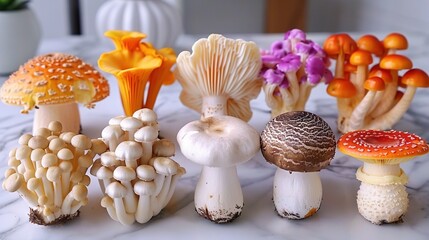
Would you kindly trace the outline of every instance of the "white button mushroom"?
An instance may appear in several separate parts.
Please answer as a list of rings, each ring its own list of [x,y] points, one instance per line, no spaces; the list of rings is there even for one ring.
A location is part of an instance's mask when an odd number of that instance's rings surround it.
[[[109,146],[109,150],[113,152],[117,149],[116,148],[118,145],[123,139],[125,135],[125,133],[121,128],[119,125],[109,125],[103,129],[101,134],[102,138],[107,145]]]
[[[180,129],[177,135],[177,140],[184,156],[194,162],[203,165],[201,175],[195,190],[195,205],[197,213],[210,220],[219,223],[223,223],[232,221],[240,215],[243,207],[243,197],[241,188],[236,169],[237,164],[250,160],[259,150],[259,134],[255,129],[245,122],[237,118],[229,116],[215,116],[188,123]]]
[[[120,123],[120,125],[121,129],[125,131],[128,136],[128,139],[129,141],[134,140],[134,134],[143,124],[139,119],[132,117],[125,117]]]
[[[286,218],[295,219],[300,219],[309,217],[316,213],[320,207],[322,196],[322,186],[319,174],[320,170],[328,165],[333,158],[335,154],[336,143],[334,134],[328,124],[318,116],[308,112],[298,111],[296,112],[287,112],[279,115],[268,122],[261,134],[261,150],[263,155],[268,162],[278,166],[277,170],[274,177],[273,190],[273,199],[275,207],[279,215]]]
[[[143,152],[140,160],[141,164],[147,164],[150,159],[151,159],[152,155],[152,148],[153,144],[158,137],[158,131],[155,127],[149,126],[145,126],[141,128],[134,134],[135,141],[141,143]]]
[[[141,157],[143,152],[141,145],[133,141],[124,141],[119,144],[115,151],[115,156],[120,160],[125,161],[126,166],[134,169],[139,165],[138,161]]]

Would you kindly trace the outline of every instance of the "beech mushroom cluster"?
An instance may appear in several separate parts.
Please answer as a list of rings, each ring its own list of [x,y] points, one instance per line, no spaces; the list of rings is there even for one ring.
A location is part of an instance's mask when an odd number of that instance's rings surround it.
[[[42,225],[49,225],[61,223],[68,221],[79,215],[79,209],[88,203],[87,192],[87,187],[90,182],[90,177],[86,175],[87,169],[92,165],[95,154],[100,154],[106,151],[107,147],[104,142],[98,139],[91,139],[83,135],[72,132],[62,132],[62,127],[61,123],[55,121],[50,123],[47,128],[40,128],[34,131],[33,135],[29,134],[22,135],[19,139],[19,147],[10,151],[8,164],[10,168],[5,173],[5,179],[2,186],[4,190],[11,192],[18,192],[23,199],[26,200],[30,207],[30,222]]]
[[[329,83],[332,79],[332,73],[328,68],[329,64],[329,60],[321,47],[317,44],[306,38],[306,34],[301,30],[297,29],[293,29],[285,33],[283,40],[273,42],[270,50],[262,51],[261,57],[263,64],[260,74],[263,78],[263,89],[265,93],[265,100],[267,104],[271,109],[273,118],[284,112],[293,111],[303,111],[312,89],[321,82]]]
[[[364,162],[364,165],[357,170],[356,177],[362,183],[357,194],[357,204],[360,214],[369,221],[375,224],[392,223],[402,221],[402,217],[407,211],[409,201],[405,186],[408,180],[406,173],[400,167],[400,163],[410,160],[415,157],[426,154],[429,150],[429,147],[425,140],[418,136],[410,133],[392,130],[388,131],[374,130],[360,130],[350,132],[342,136],[338,141],[338,149],[343,153]]]
[[[319,171],[329,165],[335,154],[336,143],[334,133],[326,122],[321,118],[313,113],[302,111],[295,111],[281,114],[269,121],[261,134],[261,150],[264,157],[268,162],[278,167],[274,177],[273,190],[273,200],[277,213],[282,217],[293,219],[301,219],[309,217],[316,213],[320,207],[322,199],[322,186]]]
[[[332,35],[326,39],[323,47],[328,56],[336,60],[335,75],[327,89],[328,94],[337,98],[338,110],[338,130],[343,133],[360,129],[378,129],[382,130],[389,129],[404,115],[411,103],[417,88],[421,87],[425,88],[429,87],[429,77],[422,69],[414,68],[411,60],[396,51],[406,49],[408,45],[407,39],[400,33],[391,33],[381,41],[372,35],[364,35],[356,41],[345,33]],[[374,63],[373,57],[378,57],[381,61]],[[402,71],[406,72],[401,76]]]
[[[102,130],[102,139],[108,146],[108,151],[104,152],[94,163],[91,169],[91,174],[97,177],[102,191],[105,195],[101,201],[101,205],[105,208],[112,219],[124,225],[129,225],[135,222],[145,223],[158,214],[169,202],[174,192],[177,181],[187,171],[171,158],[175,153],[175,144],[165,139],[158,139],[158,126],[156,113],[150,109],[145,108],[135,112],[132,117],[121,116],[110,119],[109,125]]]

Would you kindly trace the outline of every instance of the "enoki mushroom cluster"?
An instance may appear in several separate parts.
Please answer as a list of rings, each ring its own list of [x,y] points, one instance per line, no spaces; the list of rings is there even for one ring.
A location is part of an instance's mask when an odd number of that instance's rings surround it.
[[[99,179],[100,186],[105,195],[101,201],[101,205],[106,208],[111,218],[125,225],[129,225],[135,222],[145,223],[158,214],[167,204],[173,195],[178,179],[185,173],[185,169],[171,159],[175,152],[175,145],[170,141],[158,138],[158,126],[156,113],[149,109],[142,109],[135,112],[132,117],[116,117],[111,119],[108,126],[103,129],[101,139],[109,145],[109,151],[102,154],[94,163],[90,173]]]
[[[51,122],[47,128],[40,128],[34,131],[33,135],[29,134],[25,134],[20,137],[19,141],[20,147],[10,150],[8,164],[10,168],[5,172],[5,179],[3,183],[3,189],[10,192],[18,192],[23,199],[27,201],[30,207],[30,221],[35,224],[48,225],[65,222],[79,215],[79,209],[88,203],[87,192],[87,187],[90,183],[90,179],[86,172],[88,168],[92,165],[94,156],[106,151],[106,146],[104,142],[98,139],[91,139],[85,136],[71,132],[62,132],[62,125],[58,122]]]

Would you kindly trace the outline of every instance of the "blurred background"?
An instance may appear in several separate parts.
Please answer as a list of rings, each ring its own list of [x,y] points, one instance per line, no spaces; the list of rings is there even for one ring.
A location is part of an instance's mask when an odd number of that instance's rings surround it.
[[[378,31],[389,32],[393,31],[419,33],[427,32],[429,1],[424,0],[405,1],[401,0],[264,0],[163,0],[173,4],[180,12],[182,17],[184,34],[235,33],[279,33],[295,27],[311,32],[322,32],[361,31],[365,32]],[[30,5],[34,10],[41,24],[43,38],[53,38],[71,35],[84,35],[90,37],[96,37],[95,24],[95,17],[98,9],[106,0],[33,0]]]

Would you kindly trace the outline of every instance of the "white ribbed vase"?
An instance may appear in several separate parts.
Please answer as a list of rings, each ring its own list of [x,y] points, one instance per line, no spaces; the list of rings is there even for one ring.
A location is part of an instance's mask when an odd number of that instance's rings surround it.
[[[181,15],[178,9],[167,3],[161,0],[109,0],[102,5],[97,12],[96,19],[96,28],[98,36],[102,39],[107,39],[104,36],[104,32],[108,30],[121,30],[138,31],[147,34],[147,38],[144,40],[152,43],[157,48],[168,47],[172,47],[182,30],[182,24]]]

